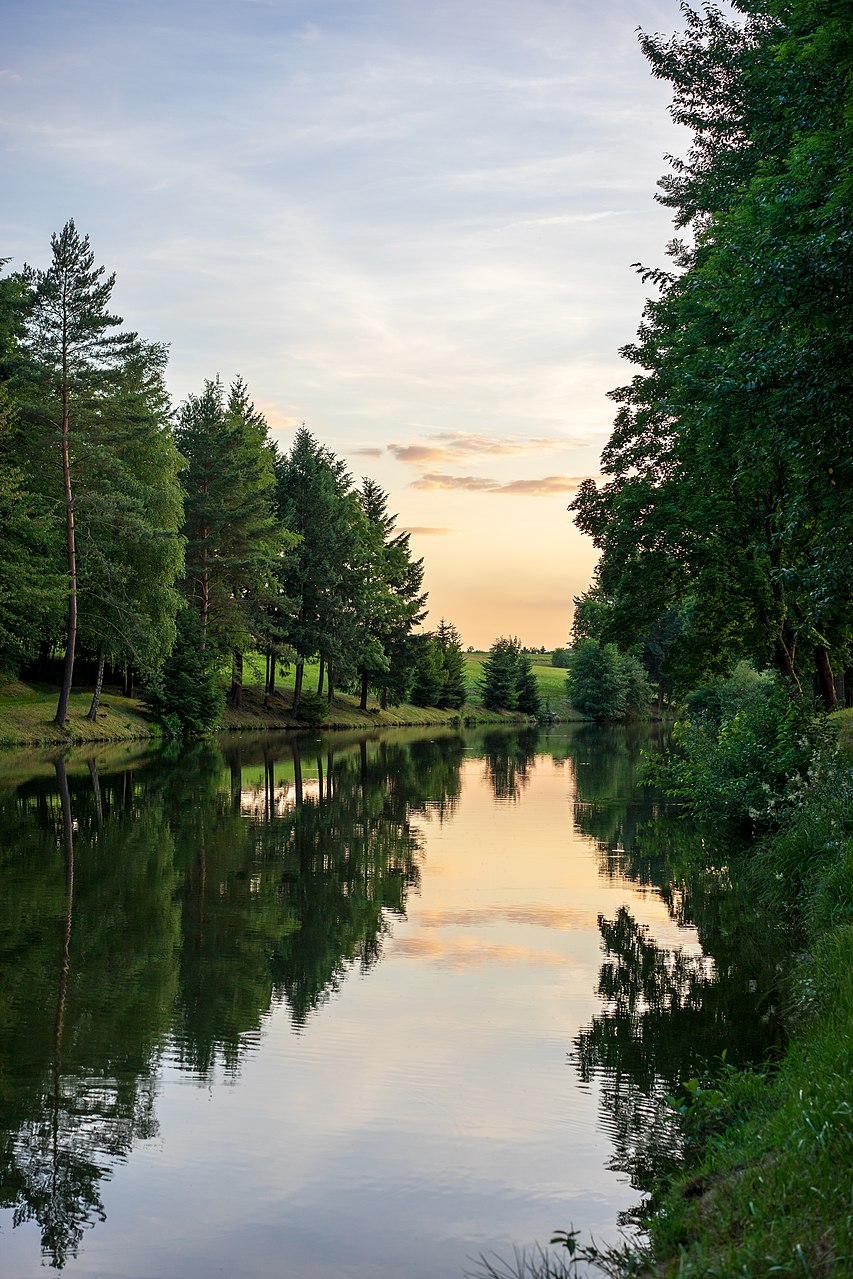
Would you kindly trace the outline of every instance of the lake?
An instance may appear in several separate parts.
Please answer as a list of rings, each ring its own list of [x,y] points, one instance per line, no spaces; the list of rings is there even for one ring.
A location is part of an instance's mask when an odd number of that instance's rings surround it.
[[[762,1056],[780,1035],[774,997],[776,963],[765,936],[746,946],[734,922],[745,914],[725,870],[697,881],[674,878],[670,862],[685,830],[656,795],[636,785],[639,752],[658,748],[654,731],[569,725],[546,731],[403,730],[374,736],[240,737],[156,755],[131,746],[61,757],[0,756],[0,1271],[6,1279],[31,1279],[53,1268],[85,1279],[208,1279],[215,1275],[285,1279],[460,1279],[485,1252],[505,1257],[571,1226],[613,1242],[640,1201],[648,1172],[679,1153],[664,1097],[724,1048],[733,1063]]]

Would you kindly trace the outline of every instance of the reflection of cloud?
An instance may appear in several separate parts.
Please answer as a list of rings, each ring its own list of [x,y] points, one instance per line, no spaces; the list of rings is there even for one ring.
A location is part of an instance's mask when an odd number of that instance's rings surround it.
[[[458,459],[475,455],[504,456],[530,452],[551,451],[582,447],[582,441],[549,437],[510,436],[500,437],[464,432],[443,432],[427,437],[427,442],[404,445],[395,443],[388,444],[389,450],[397,460],[408,464],[421,465],[432,463],[452,463]]]
[[[494,963],[519,965],[526,964],[562,966],[569,962],[567,957],[555,952],[505,944],[488,945],[482,942],[463,938],[444,941],[438,938],[412,937],[393,941],[390,953],[416,959],[428,959],[452,968],[465,968]]]
[[[407,526],[399,531],[417,535],[448,535],[454,532],[452,528],[442,527],[420,526]]]
[[[562,931],[578,928],[585,929],[597,927],[598,914],[594,911],[536,905],[520,905],[515,907],[477,909],[454,911],[415,911],[411,916],[419,927],[430,929],[449,927],[479,927],[485,924],[504,922],[537,926]]]
[[[472,476],[453,476],[438,472],[428,472],[410,486],[424,491],[453,490],[535,496],[542,496],[575,492],[583,481],[591,476],[576,476],[554,475],[531,479],[516,480],[505,483],[484,477]]]

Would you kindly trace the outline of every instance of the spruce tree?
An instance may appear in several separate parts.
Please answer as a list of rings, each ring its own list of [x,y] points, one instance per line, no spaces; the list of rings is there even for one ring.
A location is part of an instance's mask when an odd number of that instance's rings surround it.
[[[59,234],[51,237],[52,263],[46,271],[29,271],[34,288],[33,306],[28,319],[28,347],[41,372],[40,417],[55,432],[59,445],[65,525],[65,553],[67,576],[67,608],[65,666],[55,720],[57,727],[64,727],[72,684],[78,625],[78,574],[74,499],[78,473],[86,474],[87,458],[86,419],[102,395],[112,386],[115,374],[136,339],[136,334],[117,331],[123,320],[107,310],[116,276],[104,276],[104,267],[97,267],[87,236],[81,237],[71,219]]]

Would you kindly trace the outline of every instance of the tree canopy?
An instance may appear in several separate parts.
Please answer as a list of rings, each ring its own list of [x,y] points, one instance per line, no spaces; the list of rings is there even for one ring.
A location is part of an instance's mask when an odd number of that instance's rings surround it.
[[[661,181],[659,197],[689,236],[668,246],[673,270],[639,269],[658,291],[647,303],[637,339],[621,352],[638,370],[631,381],[611,394],[618,406],[614,430],[602,458],[606,483],[584,482],[570,510],[602,552],[596,583],[610,604],[609,637],[631,646],[675,609],[683,621],[669,661],[686,687],[746,656],[774,664],[796,688],[814,675],[827,707],[836,699],[832,672],[849,664],[852,616],[849,569],[853,514],[850,436],[853,393],[849,375],[853,353],[853,238],[850,231],[853,142],[853,34],[845,8],[822,0],[736,2],[732,19],[714,5],[683,9],[687,29],[673,38],[643,34],[641,43],[654,75],[673,84],[672,118],[693,131],[690,150]]]

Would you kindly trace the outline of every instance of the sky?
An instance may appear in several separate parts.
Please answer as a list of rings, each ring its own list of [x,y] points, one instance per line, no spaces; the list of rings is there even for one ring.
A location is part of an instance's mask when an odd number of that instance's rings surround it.
[[[114,307],[141,336],[170,345],[169,386],[177,404],[211,377],[244,378],[282,450],[302,423],[360,476],[377,479],[425,566],[432,626],[443,616],[459,628],[465,646],[486,647],[500,634],[549,649],[568,640],[574,597],[588,588],[595,549],[574,527],[567,507],[581,478],[596,475],[615,409],[607,395],[633,372],[617,353],[636,333],[646,292],[632,263],[661,264],[672,232],[669,212],[653,201],[667,153],[684,154],[687,139],[668,118],[669,87],[653,79],[637,43],[637,29],[670,33],[682,27],[678,0],[216,0],[4,0],[0,52],[0,257],[46,267],[51,237],[71,217],[115,280]]]

